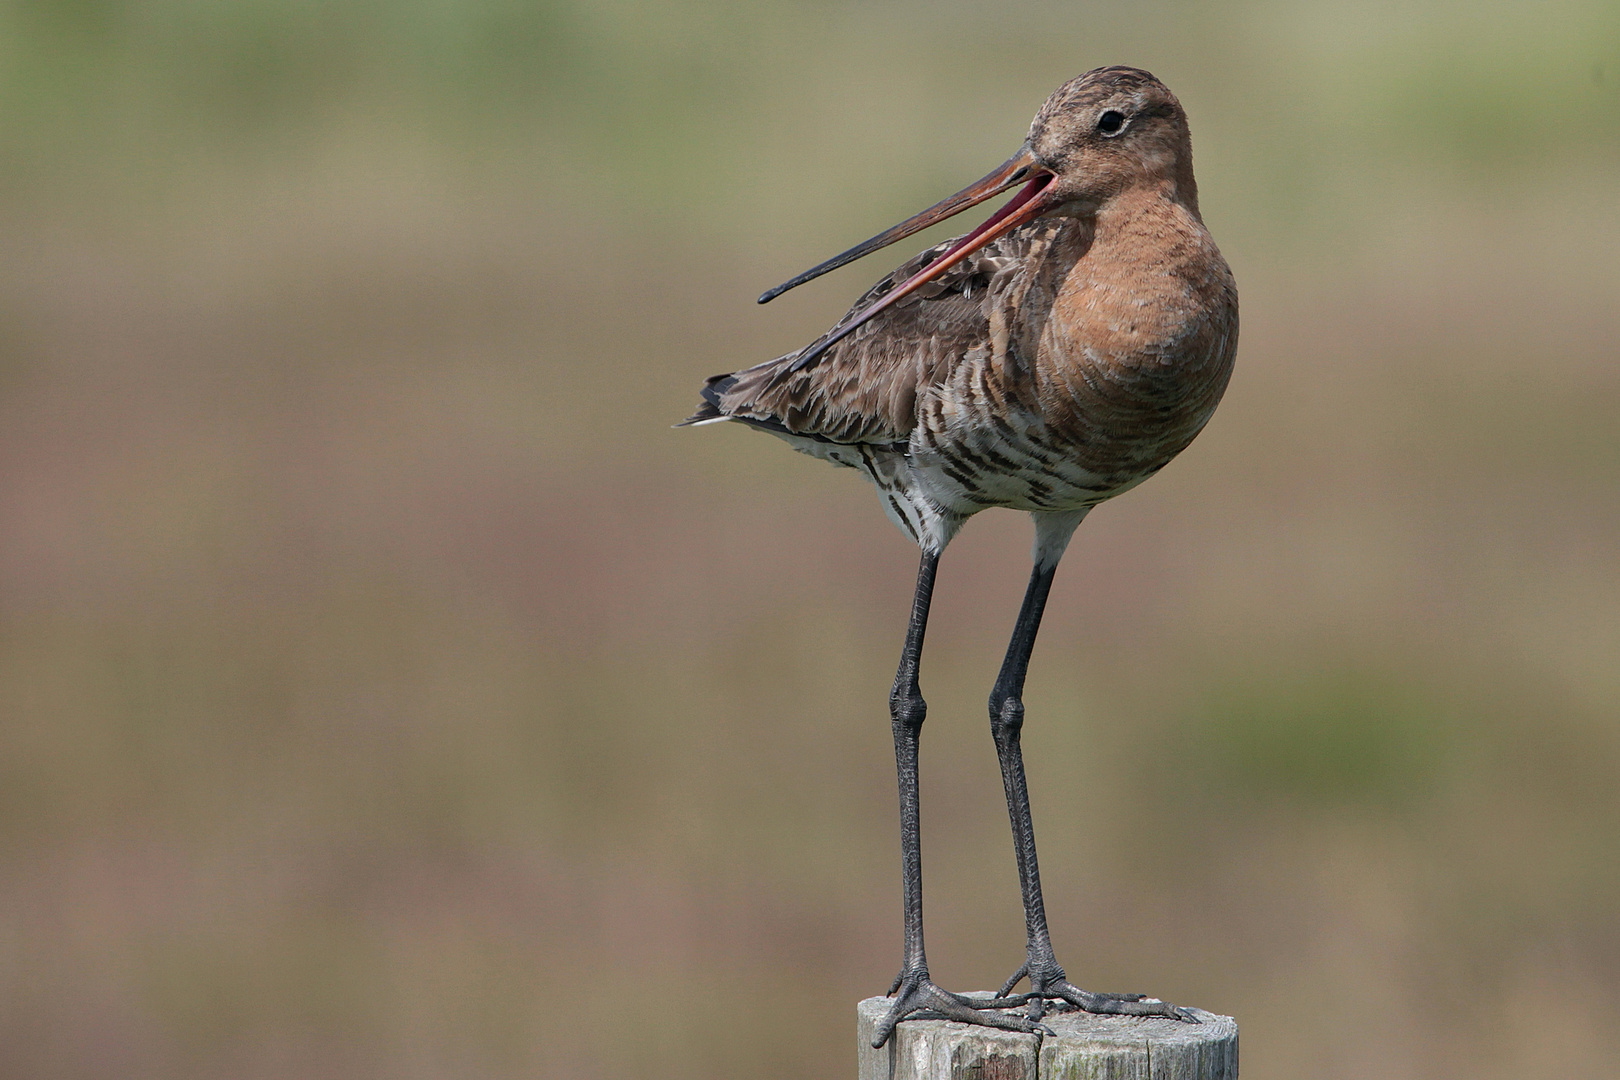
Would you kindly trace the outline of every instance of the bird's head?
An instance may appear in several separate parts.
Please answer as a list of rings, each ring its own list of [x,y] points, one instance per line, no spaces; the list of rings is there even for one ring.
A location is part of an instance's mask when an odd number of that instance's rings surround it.
[[[1070,81],[1053,94],[1034,117],[1025,146],[1033,168],[1053,175],[1041,196],[1047,210],[1091,214],[1123,191],[1142,186],[1159,187],[1197,213],[1196,186],[1191,169],[1191,147],[1186,115],[1175,95],[1150,73],[1137,68],[1114,66],[1095,69]]]

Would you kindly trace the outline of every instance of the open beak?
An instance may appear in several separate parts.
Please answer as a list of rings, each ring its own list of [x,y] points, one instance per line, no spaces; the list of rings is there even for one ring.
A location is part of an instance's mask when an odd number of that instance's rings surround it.
[[[1002,235],[1051,208],[1043,194],[1055,175],[1037,163],[1027,147],[984,177],[946,199],[882,233],[768,291],[758,299],[762,304],[801,284],[931,226],[1026,181],[1024,187],[1005,206],[912,277],[892,289],[879,300],[861,310],[801,354],[789,369],[797,372],[816,360],[831,346],[879,313]]]

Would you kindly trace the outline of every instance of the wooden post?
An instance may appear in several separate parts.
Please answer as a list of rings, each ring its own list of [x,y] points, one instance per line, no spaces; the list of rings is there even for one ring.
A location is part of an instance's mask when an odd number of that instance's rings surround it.
[[[1073,1012],[1048,1015],[1043,1022],[1057,1033],[1055,1039],[945,1021],[903,1021],[884,1048],[874,1050],[870,1044],[874,1031],[892,1003],[888,998],[868,998],[858,1005],[859,1080],[1238,1080],[1238,1027],[1233,1018],[1193,1009],[1202,1022],[1196,1025],[1170,1019],[1102,1016]]]

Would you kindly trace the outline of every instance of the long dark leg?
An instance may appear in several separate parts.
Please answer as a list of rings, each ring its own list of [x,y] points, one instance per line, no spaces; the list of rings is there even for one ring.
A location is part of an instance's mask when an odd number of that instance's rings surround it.
[[[1028,1018],[1037,1021],[1043,1016],[1046,997],[1059,998],[1080,1009],[1091,1012],[1142,1015],[1160,1015],[1192,1020],[1192,1015],[1170,1005],[1135,994],[1094,994],[1070,985],[1052,947],[1042,895],[1033,825],[1021,749],[1021,732],[1024,719],[1023,690],[1029,662],[1057,565],[1043,565],[1038,562],[1033,570],[1006,655],[989,702],[990,718],[1010,816],[1027,930],[1027,961],[998,992],[1003,998],[1026,974],[1031,982]]]
[[[928,711],[919,686],[920,660],[939,555],[925,552],[922,558],[904,648],[889,700],[897,766],[902,856],[902,886],[904,933],[904,957],[901,975],[891,993],[909,976],[928,979],[922,919],[922,889],[918,753],[921,727]]]
[[[1056,568],[1036,566],[1029,581],[1008,650],[989,701],[992,734],[995,742],[1010,817],[1026,924],[1028,957],[1025,968],[1013,980],[1034,972],[1036,962],[1049,960],[1056,969],[1041,889],[1035,841],[1021,748],[1024,707],[1021,698],[1032,651]],[[1060,980],[1064,973],[1058,968],[1056,975]]]
[[[920,658],[939,554],[923,552],[905,644],[890,700],[897,766],[901,829],[904,954],[902,969],[890,991],[896,1001],[874,1035],[873,1046],[883,1046],[900,1020],[912,1015],[943,1018],[1019,1031],[1042,1030],[1035,1022],[996,1011],[980,1011],[993,1002],[975,1000],[939,989],[929,977],[923,937],[918,758],[920,732],[927,710],[919,685]]]

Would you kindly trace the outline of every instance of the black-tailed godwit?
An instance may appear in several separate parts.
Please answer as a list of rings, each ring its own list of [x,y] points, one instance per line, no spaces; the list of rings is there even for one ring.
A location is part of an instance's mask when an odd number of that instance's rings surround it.
[[[1233,276],[1200,217],[1186,116],[1176,97],[1149,72],[1117,66],[1093,70],[1061,86],[1038,111],[1021,150],[1006,163],[954,196],[763,295],[761,302],[1021,184],[1019,192],[978,229],[919,254],[869,289],[833,329],[801,351],[708,380],[690,425],[734,420],[774,434],[804,453],[861,471],[875,485],[887,515],[922,548],[916,592],[890,705],[899,778],[905,951],[891,1009],[876,1035],[880,1047],[902,1019],[927,1016],[1034,1032],[1048,1007],[1194,1020],[1192,1013],[1144,995],[1090,993],[1070,984],[1053,951],[1044,908],[1020,744],[1025,673],[1056,567],[1076,527],[1094,506],[1143,482],[1189,444],[1209,419],[1228,383],[1238,336],[1238,300]],[[1006,656],[990,697],[990,718],[1010,815],[1027,928],[1027,958],[993,1000],[946,992],[931,981],[923,941],[917,752],[926,706],[919,688],[919,661],[939,555],[968,517],[992,506],[1028,511],[1035,521],[1033,569]],[[1031,993],[1010,993],[1027,976]]]

